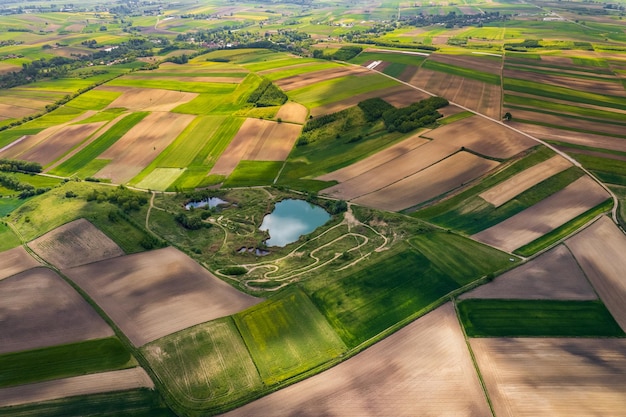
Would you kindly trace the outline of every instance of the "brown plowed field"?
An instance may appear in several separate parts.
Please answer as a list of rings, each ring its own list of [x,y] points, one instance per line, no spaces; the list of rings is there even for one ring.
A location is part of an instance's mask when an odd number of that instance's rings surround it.
[[[380,166],[398,158],[429,142],[428,139],[420,138],[418,133],[410,137],[375,154],[367,158],[346,167],[319,177],[315,179],[326,181],[330,181],[335,180],[340,182],[344,182],[351,179],[368,172]]]
[[[28,246],[44,259],[60,269],[64,269],[89,263],[124,255],[122,249],[114,242],[87,220],[83,219],[78,219],[57,228],[30,242]]]
[[[0,281],[0,316],[2,320],[2,330],[0,334],[0,354],[9,352],[20,351],[104,337],[113,336],[113,331],[95,311],[74,289],[51,270],[46,268],[34,268]]]
[[[603,217],[575,236],[567,240],[566,244],[570,249],[600,297],[622,329],[626,329],[626,277],[624,273],[626,269],[626,237],[608,217]]]
[[[352,358],[329,370],[283,389],[223,415],[224,417],[275,416],[372,417],[385,416],[403,417],[430,416],[481,417],[491,415],[471,360],[453,308],[449,302]]]
[[[144,168],[175,139],[196,116],[163,112],[151,113],[132,128],[112,146],[100,155],[100,159],[111,159],[112,161],[94,176],[100,178],[111,179],[112,182],[121,184],[130,180]]]
[[[438,128],[427,133],[423,136],[442,141],[460,147],[464,147],[480,154],[495,158],[505,159],[510,158],[523,151],[538,144],[531,139],[506,127],[478,116],[472,116]]]
[[[570,252],[564,245],[560,245],[555,248],[528,262],[498,277],[493,281],[459,297],[461,299],[471,298],[488,299],[546,299],[569,300],[595,300],[597,296],[583,272]]]
[[[379,97],[396,107],[404,107],[429,97],[430,96],[417,90],[404,85],[393,87],[361,94],[351,97],[347,99],[311,109],[311,114],[316,117],[320,115],[334,113],[356,105],[362,101],[370,98]],[[442,112],[446,109],[441,109]]]
[[[73,268],[64,271],[69,277],[88,293],[119,327],[136,347],[190,326],[238,312],[261,301],[238,291],[214,276],[186,255],[172,247],[120,257]]]
[[[561,74],[561,76],[574,75],[585,76],[589,77],[590,76],[607,79],[608,80],[615,80],[616,78],[615,74],[610,74],[597,72],[591,73],[587,71],[584,71],[585,67],[578,67],[581,70],[577,70],[576,71],[577,67],[571,67],[571,64],[566,67],[571,69],[559,68],[555,68],[544,66],[539,65],[541,64],[533,65],[525,65],[515,62],[514,64],[516,68],[509,68],[509,70],[515,70],[518,68],[523,68],[531,71],[539,68],[544,71],[552,72],[556,74]],[[607,69],[603,69],[606,71]]]
[[[0,116],[7,118],[21,118],[30,114],[34,112],[37,109],[25,107],[21,107],[16,105],[12,105],[0,103]]]
[[[512,126],[529,134],[537,138],[554,140],[572,144],[604,149],[626,152],[626,141],[623,139],[570,131],[535,125],[520,123],[511,123]]]
[[[355,203],[379,209],[391,211],[397,211],[415,206],[458,188],[485,174],[497,166],[498,162],[482,158],[466,152],[459,152],[440,162],[377,191],[362,196],[353,200]]]
[[[596,122],[585,120],[581,120],[575,115],[569,115],[557,116],[543,113],[539,108],[538,111],[529,111],[517,109],[509,109],[505,107],[503,112],[510,111],[516,120],[525,120],[545,123],[566,128],[578,129],[601,133],[626,136],[626,125],[612,124],[610,120]],[[626,115],[624,115],[624,121],[626,121]]]
[[[445,98],[450,101],[478,112],[497,119],[501,118],[501,94],[499,85],[494,85],[471,79],[436,71],[421,68],[408,82],[408,83]]]
[[[154,384],[144,370],[139,367],[129,369],[92,374],[32,384],[0,389],[0,407],[13,406],[23,404],[34,403],[69,397],[109,392],[130,390],[137,388],[154,388]]]
[[[544,180],[572,166],[571,163],[560,155],[556,155],[550,159],[533,166],[478,195],[497,208],[525,191]]]
[[[563,189],[553,194],[547,198],[498,224],[472,236],[474,239],[510,252],[546,234],[606,200],[609,196],[605,190],[588,176],[583,176]]]
[[[176,107],[189,101],[198,96],[198,93],[183,92],[170,90],[114,86],[102,86],[97,89],[109,91],[121,92],[122,95],[109,104],[108,108],[116,108],[120,107],[135,111],[139,110],[148,111],[169,111]]]
[[[626,384],[626,339],[549,338],[481,338],[469,340],[490,397],[496,417],[567,416],[626,416],[626,396],[623,391]]]
[[[538,83],[553,85],[573,89],[579,91],[623,97],[626,96],[626,92],[624,88],[616,77],[614,82],[608,81],[604,81],[600,79],[589,79],[561,76],[556,75],[539,73],[535,72],[505,69],[503,74],[505,78],[511,78],[532,81]]]
[[[24,271],[42,265],[34,259],[22,246],[17,247],[0,253],[0,280]]]
[[[345,180],[341,183],[326,189],[321,192],[329,196],[346,200],[350,200],[381,189],[404,179],[441,161],[457,152],[461,148],[442,142],[432,141],[415,148],[366,171],[361,174]],[[368,158],[356,164],[355,172],[362,171],[360,164],[369,165],[373,161]],[[381,157],[386,159],[392,156],[389,154],[397,149],[392,149],[387,152],[383,151]],[[376,158],[377,154],[371,158]],[[377,159],[372,160],[377,163]]]
[[[439,62],[468,69],[500,75],[501,72],[502,58],[484,56],[468,55],[452,55],[432,53],[428,59]]]
[[[241,160],[271,161],[282,161],[287,158],[302,128],[301,125],[248,118],[243,124],[227,148],[222,154],[211,170],[210,174],[229,175]]]
[[[307,121],[308,109],[301,104],[291,101],[284,104],[279,110],[276,115],[276,118],[281,120],[285,122],[289,122],[303,124]]]
[[[286,92],[311,85],[319,82],[350,75],[362,75],[370,73],[367,69],[356,66],[345,66],[347,67],[333,68],[312,72],[305,73],[289,77],[274,81],[276,85]]]

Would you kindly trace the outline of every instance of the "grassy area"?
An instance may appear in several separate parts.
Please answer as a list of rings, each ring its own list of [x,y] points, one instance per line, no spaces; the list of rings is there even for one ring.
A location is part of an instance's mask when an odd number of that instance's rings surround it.
[[[140,188],[150,190],[164,191],[179,177],[184,173],[184,169],[180,168],[155,168],[140,181],[130,183]]]
[[[624,333],[601,301],[512,300],[482,299],[471,299],[462,301],[457,305],[460,319],[468,336],[474,337],[624,337]]]
[[[620,185],[626,185],[626,173],[625,162],[621,160],[606,158],[579,153],[570,152],[571,155],[586,168],[588,169],[602,181],[606,183]]]
[[[270,386],[309,370],[338,356],[345,351],[346,347],[325,319],[302,291],[295,288],[289,290],[234,316],[236,324],[247,346],[264,383]]]
[[[196,82],[178,81],[173,79],[166,82],[156,79],[134,79],[131,77],[117,78],[106,85],[133,87],[151,89],[161,89],[182,91],[196,93],[206,93],[219,95],[222,94],[228,94],[232,92],[236,89],[237,85],[230,83],[200,82]]]
[[[153,370],[163,382],[171,395],[184,409],[199,410],[219,407],[244,398],[260,390],[262,386],[261,379],[244,342],[231,316],[193,327],[162,338],[145,346],[141,349]]]
[[[137,389],[127,391],[88,395],[67,398],[31,404],[0,408],[0,414],[6,417],[113,417],[119,416],[132,417],[175,417],[177,416],[164,405],[160,396],[156,391],[147,389]]]
[[[266,185],[271,185],[278,174],[283,165],[283,161],[240,161],[235,169],[223,184],[223,186],[227,188]]]
[[[332,68],[340,68],[344,66],[334,62],[327,62],[313,62],[308,65],[303,65],[299,62],[293,67],[286,67],[283,69],[275,70],[269,73],[263,74],[264,77],[272,81],[279,80],[285,78],[294,76],[313,72],[320,71]]]
[[[67,103],[66,106],[84,110],[102,110],[122,94],[120,92],[116,92],[100,90],[90,90]]]
[[[16,247],[20,245],[21,243],[19,239],[6,223],[0,221],[0,252],[8,250]],[[3,209],[2,202],[3,198],[0,202],[0,214],[2,214]]]
[[[136,364],[135,360],[117,338],[107,338],[79,342],[63,345],[0,355],[0,387],[5,387],[67,377],[94,373],[131,367]]]
[[[430,60],[426,60],[422,65],[422,68],[454,75],[477,80],[490,84],[500,85],[500,76],[493,74],[465,68]]]
[[[609,198],[604,202],[580,215],[550,232],[535,240],[515,250],[514,253],[524,256],[529,256],[541,250],[546,248],[571,234],[599,215],[608,211],[613,207],[613,200]]]
[[[125,117],[119,121],[91,143],[58,166],[51,170],[51,174],[62,176],[69,176],[73,175],[79,170],[97,157],[116,142],[134,126],[149,114],[149,112],[136,112]]]

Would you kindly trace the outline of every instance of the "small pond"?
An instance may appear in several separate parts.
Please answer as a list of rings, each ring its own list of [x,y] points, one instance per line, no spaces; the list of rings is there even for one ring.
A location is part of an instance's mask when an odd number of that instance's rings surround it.
[[[310,233],[320,226],[324,224],[330,219],[330,215],[322,208],[311,204],[303,200],[289,199],[285,199],[276,204],[273,212],[265,216],[259,229],[265,231],[269,232],[270,238],[265,242],[267,246],[277,246],[282,247],[298,240],[300,236]]]
[[[195,201],[187,203],[185,206],[186,209],[189,210],[193,207],[194,208],[200,208],[208,206],[210,208],[212,208],[216,207],[221,204],[227,204],[227,202],[217,197],[209,197],[211,198],[204,199],[200,201]]]

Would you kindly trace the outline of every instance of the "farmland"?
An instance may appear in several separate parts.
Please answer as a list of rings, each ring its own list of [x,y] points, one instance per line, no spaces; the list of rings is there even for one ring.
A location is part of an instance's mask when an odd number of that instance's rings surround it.
[[[3,2],[0,20],[0,370],[0,414],[11,416],[70,416],[101,415],[161,416],[258,415],[398,416],[621,415],[626,409],[623,397],[626,312],[624,211],[626,178],[626,39],[621,22],[624,4],[565,2],[469,2],[460,6],[439,0],[430,3],[228,2],[221,0],[111,4],[88,0],[78,6],[41,2]],[[310,216],[277,218],[287,199],[322,214],[321,226],[309,228]],[[275,239],[290,228],[294,239],[280,246]]]

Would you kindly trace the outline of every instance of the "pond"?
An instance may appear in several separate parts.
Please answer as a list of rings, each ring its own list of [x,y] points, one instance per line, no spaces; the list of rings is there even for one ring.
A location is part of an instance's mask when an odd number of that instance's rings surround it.
[[[324,224],[330,219],[330,215],[322,208],[311,204],[303,200],[287,199],[277,203],[273,212],[265,216],[259,229],[265,231],[269,232],[270,238],[265,242],[267,246],[278,246],[282,247],[298,240],[300,236],[310,233],[320,226]]]
[[[227,202],[217,197],[209,197],[211,198],[204,199],[200,201],[193,201],[186,204],[185,207],[188,211],[189,210],[193,207],[194,208],[199,208],[209,206],[207,207],[212,208],[216,207],[221,204],[227,204]]]

